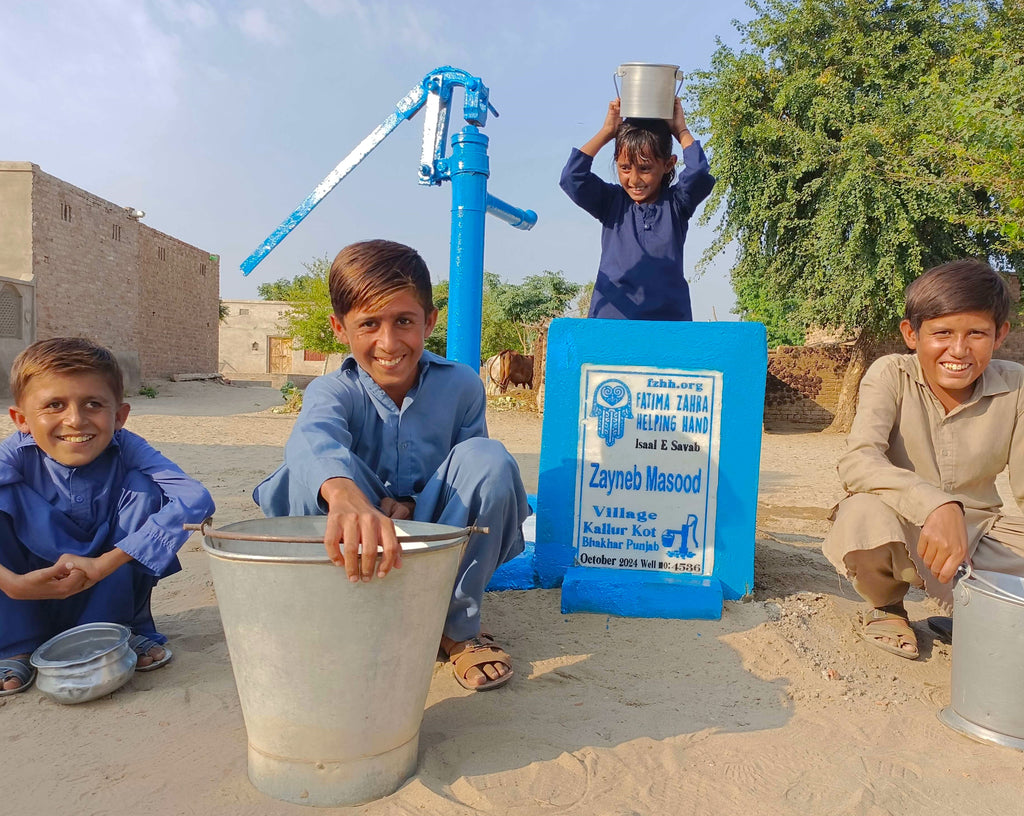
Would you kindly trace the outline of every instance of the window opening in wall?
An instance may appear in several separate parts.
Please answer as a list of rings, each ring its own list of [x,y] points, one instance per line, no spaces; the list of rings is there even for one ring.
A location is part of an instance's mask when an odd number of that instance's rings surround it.
[[[201,263],[200,266],[200,274],[204,277],[207,273],[207,268],[205,263]]]
[[[21,326],[22,298],[17,289],[6,283],[0,290],[0,337],[7,338],[22,338]]]
[[[121,231],[122,229],[120,225],[114,224],[112,227],[112,239],[116,241],[121,241]]]
[[[238,313],[241,316],[249,315],[251,311],[247,308],[239,308]]]
[[[158,259],[162,261],[166,261],[166,247],[158,247],[157,250]]]
[[[327,358],[326,353],[304,350],[304,361],[309,362],[325,362]]]
[[[61,217],[63,221],[67,222],[71,222],[72,218],[72,210],[70,205],[66,202],[61,202]]]

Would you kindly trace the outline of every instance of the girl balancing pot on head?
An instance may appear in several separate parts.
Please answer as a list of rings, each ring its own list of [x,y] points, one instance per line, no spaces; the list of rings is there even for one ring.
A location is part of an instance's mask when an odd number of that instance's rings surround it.
[[[689,221],[697,206],[708,196],[715,182],[701,144],[690,135],[679,98],[675,98],[672,119],[621,119],[619,98],[610,102],[602,129],[579,149],[573,148],[559,183],[572,201],[602,222],[601,258],[588,318],[692,321],[691,304],[683,267],[683,249]],[[593,160],[602,147],[612,141],[619,185],[607,183],[591,172]],[[677,182],[673,185],[677,156],[672,154],[672,137],[681,145],[684,164]]]

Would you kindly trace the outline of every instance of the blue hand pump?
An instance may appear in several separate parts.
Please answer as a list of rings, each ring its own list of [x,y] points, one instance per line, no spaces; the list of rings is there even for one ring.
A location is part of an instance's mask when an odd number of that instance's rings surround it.
[[[480,361],[485,213],[490,214],[518,229],[529,230],[536,224],[537,216],[532,210],[521,210],[489,194],[486,187],[489,175],[488,138],[481,131],[489,111],[499,116],[489,101],[489,91],[480,78],[456,68],[445,66],[431,71],[397,103],[393,112],[351,151],[290,215],[263,242],[240,266],[246,276],[312,211],[329,192],[402,122],[412,118],[421,108],[425,108],[423,142],[419,172],[419,184],[439,185],[444,181],[452,182],[452,205],[447,356],[477,369]],[[463,116],[467,124],[451,138],[451,159],[445,159],[450,104],[455,87],[464,88]]]

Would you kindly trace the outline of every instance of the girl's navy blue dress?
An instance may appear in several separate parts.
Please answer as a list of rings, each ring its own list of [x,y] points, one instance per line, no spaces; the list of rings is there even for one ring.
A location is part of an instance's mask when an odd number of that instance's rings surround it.
[[[656,201],[646,204],[635,203],[620,185],[605,182],[591,171],[593,158],[574,148],[561,176],[560,186],[575,203],[602,223],[602,254],[589,314],[593,318],[648,320],[692,320],[689,292],[683,269],[683,248],[690,218],[699,204],[709,195],[715,181],[700,143],[695,141],[683,150],[684,166],[676,183],[663,190]]]

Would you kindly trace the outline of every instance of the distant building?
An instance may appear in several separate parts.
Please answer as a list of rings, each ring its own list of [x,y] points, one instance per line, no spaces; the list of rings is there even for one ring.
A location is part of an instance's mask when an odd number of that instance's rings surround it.
[[[166,378],[179,373],[216,373],[218,357],[219,258],[140,223],[141,212],[105,200],[46,173],[30,162],[0,162],[0,361],[7,373],[17,353],[35,340],[64,335],[85,336],[111,348],[123,360],[136,364],[135,378]],[[6,375],[0,388],[6,391]]]
[[[267,381],[278,387],[289,381],[303,388],[313,377],[319,375],[340,365],[344,355],[328,355],[299,348],[281,328],[282,319],[293,304],[283,301],[247,300],[225,300],[221,302],[226,312],[220,324],[220,355],[219,372],[229,379]]]

